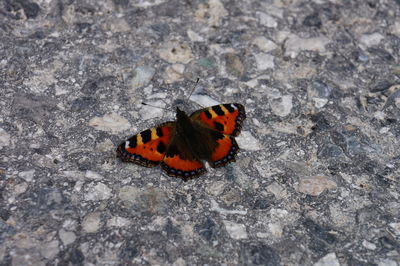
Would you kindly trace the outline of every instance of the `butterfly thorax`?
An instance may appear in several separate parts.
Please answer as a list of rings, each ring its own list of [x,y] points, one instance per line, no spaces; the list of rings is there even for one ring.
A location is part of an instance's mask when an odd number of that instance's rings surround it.
[[[190,117],[183,111],[178,108],[177,109],[176,134],[176,137],[180,139],[185,147],[183,149],[190,151],[196,158],[208,160],[210,158],[213,151],[215,147],[212,145],[210,145],[211,141],[207,141],[207,138],[211,137],[208,129],[203,127],[199,127],[196,123],[192,121]]]

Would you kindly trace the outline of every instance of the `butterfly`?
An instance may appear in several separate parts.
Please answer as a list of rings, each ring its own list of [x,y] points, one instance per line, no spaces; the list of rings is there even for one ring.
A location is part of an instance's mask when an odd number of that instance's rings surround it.
[[[154,128],[148,129],[138,134],[131,137],[119,145],[117,149],[117,155],[121,160],[135,163],[143,166],[150,167],[161,165],[162,170],[168,175],[181,178],[186,181],[205,173],[206,169],[203,161],[207,161],[211,167],[215,168],[223,166],[235,160],[239,147],[234,137],[239,135],[241,130],[242,124],[246,116],[244,106],[237,103],[232,103],[228,104],[222,104],[198,110],[193,113],[189,116],[183,111],[178,108],[176,110],[176,121],[165,122]]]

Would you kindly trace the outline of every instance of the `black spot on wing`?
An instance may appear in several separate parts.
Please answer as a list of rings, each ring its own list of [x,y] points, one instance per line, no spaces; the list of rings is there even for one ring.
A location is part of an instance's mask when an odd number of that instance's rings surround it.
[[[212,109],[216,114],[220,116],[225,114],[225,113],[222,109],[220,105],[215,105],[217,106],[213,106]]]
[[[214,121],[214,125],[217,130],[222,132],[224,129],[224,125],[218,122]]]
[[[146,130],[142,132],[141,131],[142,142],[145,143],[149,142],[151,139],[151,130],[149,129],[147,130]]]
[[[157,152],[161,153],[161,154],[165,152],[166,150],[166,146],[161,140],[157,146]]]
[[[166,156],[168,157],[172,157],[176,155],[178,155],[178,150],[176,146],[177,145],[170,145],[170,147],[168,149]]]
[[[135,148],[137,145],[137,135],[136,135],[132,137],[128,140],[129,142],[129,147],[131,148]]]
[[[231,113],[235,111],[235,109],[233,108],[231,104],[223,104],[224,107]]]
[[[208,119],[211,119],[212,117],[211,113],[207,110],[205,111],[204,112]]]
[[[159,127],[157,128],[156,129],[156,133],[158,137],[162,137],[163,135],[162,129]]]

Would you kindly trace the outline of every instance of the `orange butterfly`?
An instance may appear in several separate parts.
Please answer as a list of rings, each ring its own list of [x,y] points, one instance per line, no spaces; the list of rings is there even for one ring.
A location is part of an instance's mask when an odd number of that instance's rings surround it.
[[[138,134],[133,136],[119,145],[117,149],[117,156],[123,160],[131,162],[148,167],[153,167],[160,164],[162,168],[169,176],[173,176],[181,178],[186,181],[207,172],[202,160],[206,161],[214,168],[223,166],[230,162],[235,161],[235,156],[239,149],[234,137],[240,134],[242,123],[246,117],[244,106],[237,103],[231,103],[229,104],[222,104],[198,110],[189,116],[184,112],[177,108],[177,118],[175,122],[166,122],[154,128],[148,129]]]

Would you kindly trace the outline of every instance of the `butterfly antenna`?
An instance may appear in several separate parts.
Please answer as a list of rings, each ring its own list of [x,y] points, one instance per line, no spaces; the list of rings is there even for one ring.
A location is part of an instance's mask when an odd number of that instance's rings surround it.
[[[164,110],[168,110],[166,108],[157,106],[155,105],[150,104],[143,102],[141,102],[142,105],[149,106],[155,108],[156,108]]]
[[[194,92],[199,81],[199,79],[198,77],[192,89],[191,90],[189,95],[186,100],[188,102],[191,96]]]

